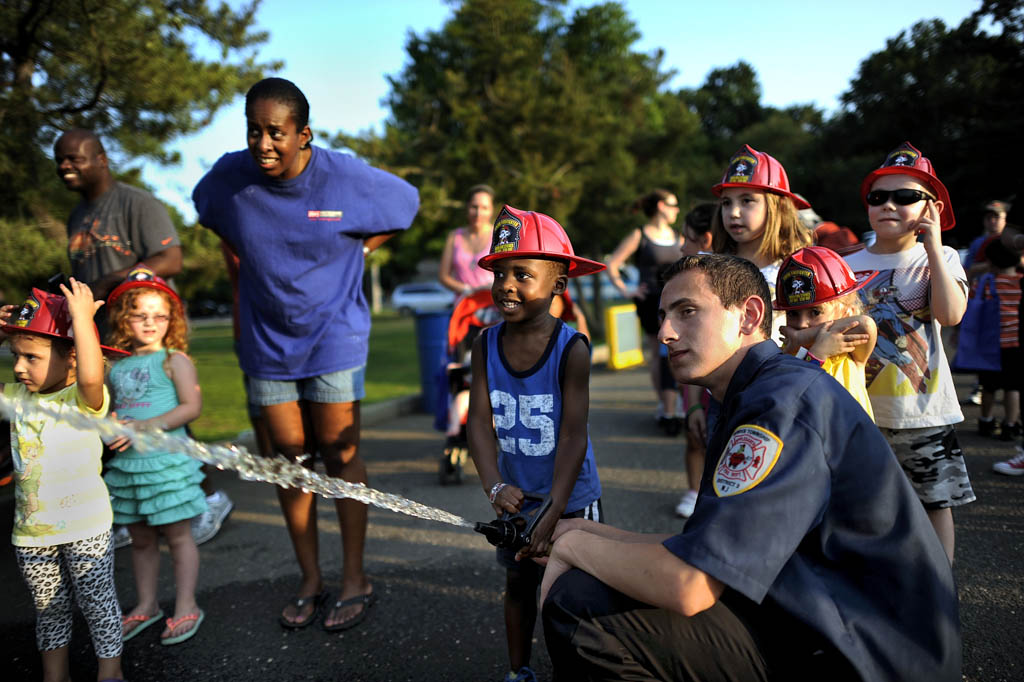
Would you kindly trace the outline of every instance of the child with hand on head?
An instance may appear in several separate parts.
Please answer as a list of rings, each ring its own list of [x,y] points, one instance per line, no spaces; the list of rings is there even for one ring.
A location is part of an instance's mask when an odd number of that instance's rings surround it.
[[[191,532],[191,519],[207,510],[205,495],[199,484],[203,478],[200,462],[180,452],[137,451],[128,439],[122,438],[110,444],[117,454],[110,460],[105,478],[112,498],[115,523],[126,525],[132,538],[131,548],[138,603],[123,619],[124,640],[131,639],[164,617],[156,596],[160,559],[158,543],[161,534],[167,539],[174,567],[176,598],[173,617],[166,619],[160,642],[166,646],[184,641],[195,635],[205,615],[194,600],[199,567],[199,554]],[[112,345],[132,354],[114,365],[109,376],[116,416],[132,425],[137,431],[161,431],[185,439],[185,425],[200,416],[201,398],[195,367],[187,355],[187,323],[179,296],[159,277],[143,266],[137,266],[109,296]]]
[[[114,584],[111,503],[101,475],[102,442],[98,434],[50,417],[19,414],[11,423],[16,505],[12,539],[18,564],[37,610],[36,640],[42,659],[45,682],[69,681],[69,647],[72,631],[72,596],[85,615],[98,661],[98,679],[121,679],[121,615]],[[101,347],[93,316],[103,302],[94,300],[90,287],[72,278],[61,296],[35,289],[23,305],[0,308],[1,335],[10,341],[16,383],[1,386],[5,397],[69,413],[79,412],[92,418],[106,415],[110,398],[104,383],[103,351],[117,352]]]
[[[781,261],[796,250],[812,244],[813,236],[801,223],[797,209],[810,209],[810,204],[790,191],[788,177],[782,165],[771,156],[744,144],[733,156],[720,183],[712,187],[712,192],[719,197],[721,210],[713,215],[712,222],[714,252],[733,254],[753,262],[761,271],[770,287],[774,286]],[[780,342],[781,315],[773,321],[772,341]]]
[[[537,593],[544,569],[528,558],[546,556],[558,518],[584,518],[601,521],[601,490],[588,429],[590,355],[586,338],[549,313],[551,301],[567,287],[567,278],[599,272],[604,265],[576,256],[562,227],[549,216],[505,206],[495,222],[490,253],[479,261],[480,266],[494,272],[491,295],[504,321],[487,329],[474,341],[468,427],[469,447],[484,489],[496,513],[535,512],[540,503],[524,498],[524,492],[551,496],[551,510],[537,523],[530,545],[516,552],[498,547],[497,560],[506,570],[504,613],[511,671],[504,677],[508,681],[531,681],[536,678],[528,666],[537,611]]]
[[[956,251],[942,244],[940,232],[956,225],[948,191],[938,178],[930,161],[907,141],[888,155],[881,166],[867,175],[860,190],[876,240],[873,245],[845,257],[853,271],[878,270],[878,274],[859,292],[867,313],[874,319],[878,330],[877,344],[866,367],[866,382],[875,420],[882,430],[919,497],[951,562],[954,554],[954,529],[951,507],[969,503],[975,499],[953,424],[964,421],[940,336],[941,326],[958,325],[966,309],[967,277]]]
[[[804,247],[787,258],[781,266],[775,287],[776,294],[775,309],[784,311],[786,324],[780,329],[785,341],[783,348],[784,352],[817,362],[852,394],[871,416],[872,410],[865,383],[865,366],[875,346],[877,331],[874,320],[863,314],[858,292],[877,272],[869,272],[858,278],[839,254],[824,246]]]

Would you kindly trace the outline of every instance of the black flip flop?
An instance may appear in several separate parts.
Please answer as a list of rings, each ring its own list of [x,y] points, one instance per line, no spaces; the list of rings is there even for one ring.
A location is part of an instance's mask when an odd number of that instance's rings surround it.
[[[325,621],[326,615],[333,611],[353,605],[362,604],[363,608],[357,615],[350,619],[334,625],[328,626],[325,622],[322,626],[325,631],[332,632],[344,631],[357,626],[365,620],[370,607],[376,603],[378,598],[375,590],[367,594],[358,596],[343,600],[337,600],[331,608],[325,610]]]
[[[322,590],[319,594],[309,597],[296,597],[290,603],[297,611],[301,611],[304,606],[311,602],[313,603],[313,609],[308,617],[300,621],[290,621],[285,618],[282,613],[279,617],[279,621],[282,626],[286,628],[295,630],[305,628],[316,620],[322,607],[329,597],[328,590]]]

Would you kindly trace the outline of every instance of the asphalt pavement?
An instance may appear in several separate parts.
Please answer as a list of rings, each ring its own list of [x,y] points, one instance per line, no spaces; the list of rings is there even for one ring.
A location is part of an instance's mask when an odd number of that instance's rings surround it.
[[[276,617],[297,586],[298,571],[271,485],[242,481],[230,472],[214,472],[214,481],[235,501],[235,509],[218,536],[202,546],[198,600],[207,617],[194,639],[173,647],[160,646],[158,626],[125,643],[125,673],[130,682],[342,680],[377,681],[422,680],[500,680],[507,668],[501,598],[504,577],[485,538],[473,531],[370,508],[365,565],[380,599],[360,627],[341,633],[326,633],[317,624],[300,631],[283,631]],[[964,679],[973,682],[1024,680],[1024,662],[1020,642],[1024,629],[1024,477],[1010,478],[991,473],[992,462],[1012,456],[1012,445],[976,435],[977,407],[968,404],[960,433],[978,501],[956,510],[958,578],[964,634]],[[656,429],[647,372],[642,368],[613,372],[598,366],[592,374],[590,426],[604,492],[603,505],[610,523],[636,531],[673,532],[682,526],[672,511],[686,485],[683,463],[684,438],[668,438]],[[470,463],[463,485],[439,486],[437,472],[443,437],[424,413],[399,414],[405,403],[368,409],[361,441],[371,486],[458,514],[469,520],[490,520],[491,510]],[[4,660],[4,680],[39,680],[39,657],[34,645],[34,612],[8,542],[0,547],[0,660]],[[332,503],[320,500],[321,562],[329,585],[338,585],[342,552]],[[84,620],[77,614],[71,656],[75,680],[95,680],[95,661]],[[129,548],[116,551],[116,580],[123,607],[132,608],[134,595]],[[170,558],[164,548],[159,589],[164,612],[174,610]],[[9,534],[14,504],[12,485],[0,491],[0,533]],[[532,663],[541,680],[550,679],[550,668],[539,624]]]

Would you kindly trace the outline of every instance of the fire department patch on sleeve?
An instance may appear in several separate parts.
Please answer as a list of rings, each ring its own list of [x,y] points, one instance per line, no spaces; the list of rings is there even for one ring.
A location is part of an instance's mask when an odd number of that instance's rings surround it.
[[[761,427],[745,423],[734,430],[716,466],[713,482],[714,489],[717,496],[721,497],[739,494],[751,489],[765,479],[774,466],[783,448],[783,442],[773,433]]]

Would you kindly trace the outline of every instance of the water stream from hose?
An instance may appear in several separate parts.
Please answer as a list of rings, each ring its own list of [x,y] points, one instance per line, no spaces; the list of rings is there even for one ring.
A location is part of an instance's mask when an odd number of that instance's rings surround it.
[[[474,529],[474,524],[455,514],[396,495],[371,488],[361,483],[351,483],[341,479],[321,475],[280,455],[271,458],[252,454],[243,447],[212,445],[158,431],[137,431],[130,426],[110,419],[89,417],[71,406],[58,408],[44,402],[16,400],[0,394],[0,413],[10,420],[21,419],[37,421],[54,420],[65,422],[78,429],[96,432],[105,441],[122,436],[130,438],[137,451],[181,452],[220,469],[236,471],[243,480],[267,482],[287,488],[296,488],[332,499],[342,498],[351,499],[407,515],[460,527]]]

